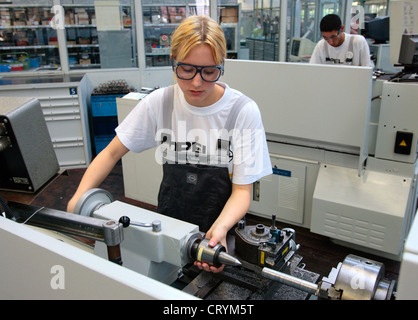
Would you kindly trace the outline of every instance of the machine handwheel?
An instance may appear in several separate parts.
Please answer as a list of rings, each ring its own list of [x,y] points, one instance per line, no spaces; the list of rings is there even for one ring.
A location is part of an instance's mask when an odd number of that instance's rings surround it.
[[[94,211],[103,205],[111,203],[114,200],[111,194],[107,191],[103,189],[97,188],[89,190],[82,195],[79,199],[74,209],[74,213],[84,216],[93,216]]]

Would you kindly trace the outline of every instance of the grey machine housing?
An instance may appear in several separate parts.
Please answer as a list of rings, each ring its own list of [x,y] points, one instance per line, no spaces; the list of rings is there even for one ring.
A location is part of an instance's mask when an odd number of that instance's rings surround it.
[[[24,192],[35,192],[56,174],[59,170],[59,164],[53,146],[51,139],[39,101],[35,98],[19,97],[1,97],[0,103],[0,189]]]

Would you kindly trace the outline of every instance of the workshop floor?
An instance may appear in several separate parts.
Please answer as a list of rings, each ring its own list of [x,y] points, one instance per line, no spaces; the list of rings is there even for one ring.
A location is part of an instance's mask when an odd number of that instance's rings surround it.
[[[301,245],[298,254],[303,257],[302,262],[306,265],[305,269],[319,274],[323,276],[327,276],[332,268],[337,266],[349,254],[355,254],[370,259],[381,262],[385,265],[386,274],[385,277],[390,280],[396,280],[399,274],[400,262],[387,259],[351,249],[331,242],[327,237],[312,233],[308,229],[277,222],[276,225],[280,229],[288,227],[293,228],[296,232],[296,242]],[[72,169],[66,171],[54,179],[42,190],[36,194],[30,197],[24,194],[18,195],[14,193],[12,198],[9,193],[5,198],[13,201],[60,210],[66,210],[66,206],[69,200],[74,193],[86,169]],[[118,163],[108,177],[100,187],[110,192],[115,199],[151,210],[155,210],[154,206],[149,205],[125,197],[122,174],[122,166]],[[262,223],[269,226],[272,221],[251,215],[247,215],[247,225],[254,225],[258,223]]]

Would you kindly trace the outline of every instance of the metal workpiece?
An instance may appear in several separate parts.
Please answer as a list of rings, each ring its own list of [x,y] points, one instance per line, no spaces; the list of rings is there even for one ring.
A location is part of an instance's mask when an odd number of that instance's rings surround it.
[[[190,239],[188,245],[188,249],[189,257],[194,261],[205,262],[216,267],[220,267],[222,265],[237,266],[241,266],[241,262],[236,258],[226,252],[226,248],[221,244],[217,244],[213,247],[209,246],[209,239],[202,239],[198,237],[195,237]]]
[[[281,272],[265,267],[261,271],[261,275],[264,277],[281,283],[306,292],[310,294],[316,295],[318,291],[318,285],[314,283],[301,279],[285,273]]]

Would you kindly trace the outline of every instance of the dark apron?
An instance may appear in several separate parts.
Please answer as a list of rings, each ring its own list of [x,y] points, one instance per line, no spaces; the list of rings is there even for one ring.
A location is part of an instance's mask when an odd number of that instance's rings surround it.
[[[208,231],[223,209],[232,192],[232,185],[227,166],[216,166],[196,164],[172,163],[163,163],[163,177],[158,196],[158,206],[157,211],[162,214],[198,225],[200,231],[204,232]],[[173,85],[166,89],[164,100],[164,117],[163,121],[165,129],[171,129],[171,123],[173,103]],[[241,109],[250,99],[243,95],[237,101],[233,107],[230,114],[225,127],[229,132],[234,127],[236,118]]]
[[[171,164],[165,163],[163,166],[163,178],[158,196],[158,212],[174,218],[189,222],[198,225],[200,231],[207,232],[219,215],[231,194],[232,188],[231,180],[229,177],[228,168],[224,167],[190,164]]]

